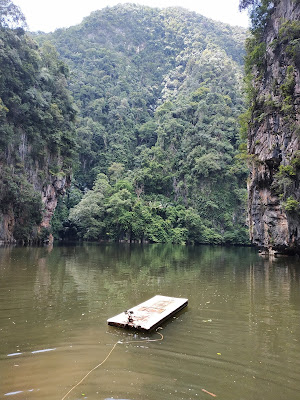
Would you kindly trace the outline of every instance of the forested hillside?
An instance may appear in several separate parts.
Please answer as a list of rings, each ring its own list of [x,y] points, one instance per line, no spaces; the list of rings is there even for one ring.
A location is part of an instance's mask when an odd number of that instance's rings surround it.
[[[79,25],[37,37],[40,43],[52,42],[70,70],[70,88],[80,111],[77,126],[79,154],[72,188],[58,208],[53,224],[56,234],[65,237],[71,236],[88,239],[147,240],[155,242],[234,243],[246,243],[248,239],[245,220],[247,168],[237,154],[240,143],[238,118],[243,109],[241,88],[245,33],[243,29],[215,22],[181,8],[157,9],[127,4],[94,12]]]
[[[0,241],[4,243],[18,241],[26,242],[43,240],[50,235],[50,221],[57,202],[57,196],[63,193],[70,176],[75,147],[75,133],[74,128],[75,110],[73,102],[67,88],[67,67],[58,59],[55,49],[47,44],[41,50],[30,36],[24,32],[25,18],[19,9],[9,0],[3,0],[0,5]]]

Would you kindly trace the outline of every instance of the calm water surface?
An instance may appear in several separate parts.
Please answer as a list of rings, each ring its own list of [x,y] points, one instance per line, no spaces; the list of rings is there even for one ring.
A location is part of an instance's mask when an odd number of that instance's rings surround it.
[[[255,250],[247,248],[195,247],[152,245],[147,246],[111,245],[78,245],[74,246],[47,248],[0,248],[0,399],[32,400],[36,399],[59,400],[89,371],[104,359],[117,341],[145,340],[141,343],[118,344],[107,361],[88,376],[66,399],[124,399],[137,400],[212,399],[214,395],[223,400],[300,400],[300,263],[298,258],[284,258],[271,261],[260,258]],[[106,319],[157,294],[189,298],[188,308],[163,326],[164,341],[146,342],[159,337],[155,332],[149,335],[139,334],[107,326]]]

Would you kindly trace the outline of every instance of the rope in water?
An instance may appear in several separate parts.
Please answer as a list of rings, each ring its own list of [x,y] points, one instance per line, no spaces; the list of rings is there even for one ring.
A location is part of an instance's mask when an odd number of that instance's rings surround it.
[[[156,329],[156,333],[162,336],[158,339],[151,339],[137,340],[125,342],[121,341],[117,341],[113,346],[112,348],[104,360],[92,369],[76,384],[65,394],[61,400],[65,400],[69,394],[83,382],[92,372],[101,366],[107,361],[114,350],[118,344],[124,344],[139,343],[162,341],[164,338],[163,334],[162,334],[157,330],[159,329],[163,329],[160,327]]]

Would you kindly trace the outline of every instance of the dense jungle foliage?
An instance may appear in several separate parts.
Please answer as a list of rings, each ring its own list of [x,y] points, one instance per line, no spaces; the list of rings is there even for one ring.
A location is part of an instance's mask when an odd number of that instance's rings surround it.
[[[15,192],[12,197],[14,206],[23,195],[16,190],[24,190],[20,180],[26,182],[24,186],[29,196],[36,193],[26,186],[34,184],[28,175],[35,165],[40,174],[55,176],[69,173],[72,165],[74,174],[68,194],[61,198],[52,221],[54,237],[93,240],[127,240],[182,243],[249,243],[245,220],[247,168],[237,149],[241,144],[238,119],[243,109],[242,82],[245,30],[216,22],[180,8],[158,9],[128,4],[94,12],[79,25],[66,29],[60,29],[51,34],[33,34],[40,47],[21,28],[2,26],[0,43],[3,48],[1,64],[1,128],[2,164],[6,168],[8,180],[12,179]],[[75,123],[75,109],[66,88],[66,79],[79,112]],[[40,216],[40,205],[34,200],[25,202],[37,210],[36,224]],[[30,152],[22,155],[22,142]],[[76,137],[72,129],[76,122]],[[10,186],[4,180],[1,187]],[[12,161],[6,165],[4,158]],[[56,50],[62,60],[57,59]]]
[[[128,4],[94,12],[78,26],[58,30],[52,34],[37,37],[40,43],[52,42],[71,71],[70,88],[80,111],[77,129],[79,144],[79,156],[72,188],[66,198],[60,203],[53,221],[53,226],[58,236],[89,239],[146,240],[153,242],[200,243],[248,243],[248,234],[245,225],[246,182],[247,168],[237,153],[240,143],[238,118],[243,109],[241,88],[245,33],[244,29],[215,22],[181,8],[157,9]]]
[[[23,30],[26,25],[24,16],[18,8],[9,0],[1,0],[0,5],[0,219],[4,215],[8,215],[13,236],[16,240],[28,241],[32,239],[34,231],[42,220],[43,206],[41,198],[42,187],[57,173],[65,174],[70,173],[75,145],[74,127],[75,111],[73,102],[67,89],[68,69],[59,59],[53,46],[46,45],[42,48],[38,48],[36,42]]]

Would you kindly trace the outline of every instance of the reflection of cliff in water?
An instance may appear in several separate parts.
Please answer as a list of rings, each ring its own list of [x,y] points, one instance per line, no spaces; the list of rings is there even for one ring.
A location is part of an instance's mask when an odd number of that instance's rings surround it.
[[[280,353],[284,360],[280,360],[285,364],[295,362],[284,356],[286,347],[282,347],[282,342],[279,338],[283,336],[286,338],[285,346],[293,347],[299,339],[299,313],[296,308],[300,303],[300,272],[298,259],[286,259],[266,260],[253,265],[249,269],[248,289],[249,291],[249,328],[252,334],[253,342],[253,347],[262,349],[262,358],[271,353]]]

